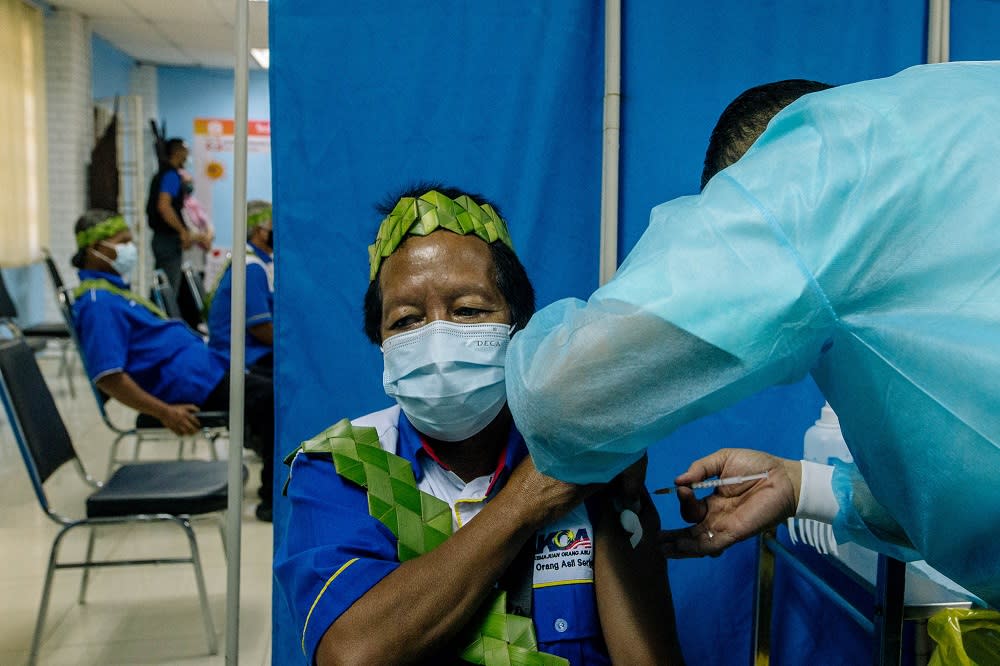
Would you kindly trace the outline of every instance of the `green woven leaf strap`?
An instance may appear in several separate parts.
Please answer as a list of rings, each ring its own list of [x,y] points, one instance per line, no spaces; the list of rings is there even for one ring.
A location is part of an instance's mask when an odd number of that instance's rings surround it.
[[[418,490],[410,463],[401,457],[384,451],[379,442],[375,428],[353,426],[348,419],[344,419],[302,445],[302,451],[330,453],[338,473],[343,477],[367,489],[369,513],[385,525],[397,538],[397,552],[401,563],[430,551],[448,538],[452,530],[450,507],[446,502]]]
[[[167,315],[153,303],[147,299],[133,292],[119,288],[106,280],[100,279],[94,280],[86,280],[80,283],[73,291],[74,299],[78,299],[90,289],[105,291],[112,293],[139,304],[161,319],[168,319]]]
[[[232,260],[230,255],[216,275],[213,286],[206,295],[202,307],[202,314],[207,320],[211,306],[223,278],[226,272],[230,268]]]
[[[410,462],[383,449],[375,428],[352,425],[348,419],[343,419],[313,438],[305,442],[286,457],[285,463],[290,464],[298,452],[330,454],[337,471],[342,477],[367,489],[369,513],[385,525],[397,538],[397,551],[401,563],[431,551],[452,534],[452,520],[449,504],[418,489]],[[500,591],[483,606],[481,623],[473,621],[467,634],[468,645],[460,656],[467,662],[484,666],[568,666],[569,662],[559,657],[538,651],[532,619],[506,613],[506,592]]]
[[[482,617],[479,623],[473,622],[469,625],[476,628],[466,634],[469,642],[460,657],[465,661],[486,666],[568,666],[569,662],[564,658],[538,651],[532,620],[526,617],[506,613],[506,593],[500,590],[481,610]]]

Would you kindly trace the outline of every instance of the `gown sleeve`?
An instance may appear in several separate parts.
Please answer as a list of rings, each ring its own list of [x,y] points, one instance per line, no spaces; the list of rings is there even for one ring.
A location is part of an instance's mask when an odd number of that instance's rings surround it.
[[[928,563],[992,604],[1000,604],[1000,562],[995,549],[995,516],[1000,516],[1000,412],[995,401],[1000,380],[1000,230],[1000,189],[995,186],[1000,167],[1000,63],[952,63],[911,68],[893,77],[835,88],[805,96],[782,111],[740,161],[716,175],[700,195],[673,200],[652,210],[649,226],[614,277],[586,302],[564,299],[540,311],[510,343],[507,360],[508,400],[516,422],[540,471],[573,482],[606,482],[681,424],[731,404],[767,386],[811,374],[837,414],[863,484],[841,484],[839,529],[856,535],[901,532]]]

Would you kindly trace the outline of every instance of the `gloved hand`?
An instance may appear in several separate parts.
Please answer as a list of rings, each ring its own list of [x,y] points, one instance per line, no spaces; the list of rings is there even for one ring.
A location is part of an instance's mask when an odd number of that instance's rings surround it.
[[[795,514],[801,480],[801,463],[749,449],[722,449],[691,464],[688,470],[674,479],[678,486],[694,483],[715,476],[720,478],[747,475],[768,471],[768,478],[715,488],[712,494],[699,500],[691,488],[681,487],[677,490],[681,516],[694,526],[673,530],[662,531],[659,536],[661,552],[667,557],[676,558],[719,555],[731,545],[772,527]]]

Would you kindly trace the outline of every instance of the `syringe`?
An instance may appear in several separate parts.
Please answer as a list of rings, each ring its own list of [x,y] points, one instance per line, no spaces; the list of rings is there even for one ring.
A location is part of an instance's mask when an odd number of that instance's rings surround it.
[[[695,489],[713,488],[744,483],[750,481],[768,478],[769,473],[766,471],[761,473],[749,475],[711,479],[681,486],[674,486],[662,488],[654,491],[654,494],[669,494],[675,491],[680,487],[685,487]]]

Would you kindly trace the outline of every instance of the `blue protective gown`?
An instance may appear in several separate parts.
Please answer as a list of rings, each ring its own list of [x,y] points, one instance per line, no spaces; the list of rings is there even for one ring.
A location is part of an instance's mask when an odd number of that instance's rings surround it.
[[[539,469],[566,481],[607,481],[679,425],[733,403],[771,384],[795,380],[810,371],[837,414],[858,470],[840,468],[833,479],[841,509],[836,521],[838,537],[927,562],[993,605],[1000,605],[1000,308],[1000,62],[943,64],[910,68],[893,77],[844,86],[806,96],[783,110],[740,161],[716,176],[699,196],[684,197],[655,207],[648,228],[613,279],[584,302],[567,298],[540,311],[509,346],[506,372],[510,408]],[[905,551],[872,541],[872,535],[913,546]]]

